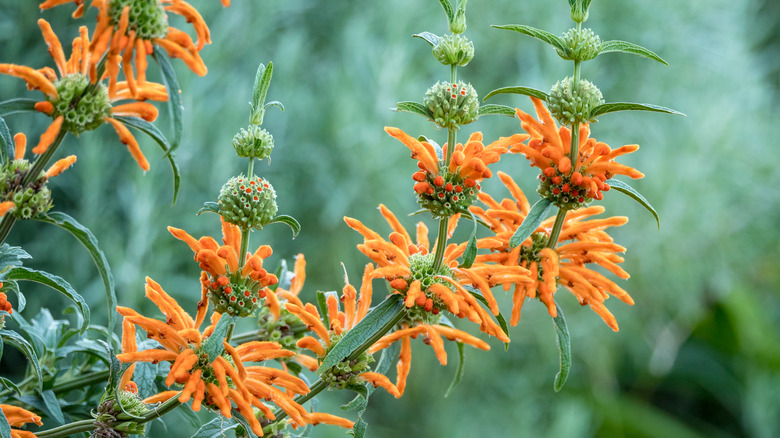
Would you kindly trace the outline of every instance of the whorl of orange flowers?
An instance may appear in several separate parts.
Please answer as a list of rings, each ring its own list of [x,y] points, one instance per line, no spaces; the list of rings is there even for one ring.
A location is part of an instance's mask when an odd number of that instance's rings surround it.
[[[0,408],[9,424],[13,428],[18,428],[23,426],[27,423],[33,423],[39,426],[42,425],[41,417],[29,411],[12,405],[0,404]],[[11,438],[35,438],[36,436],[33,432],[11,429]]]
[[[617,321],[603,303],[612,294],[629,305],[634,303],[628,293],[599,272],[589,269],[588,265],[595,264],[611,272],[620,278],[626,279],[630,276],[618,264],[625,260],[617,254],[625,252],[625,248],[614,243],[604,229],[625,224],[629,219],[621,216],[599,219],[589,218],[604,212],[604,207],[595,206],[568,212],[555,248],[545,247],[555,218],[551,217],[544,220],[530,237],[517,247],[511,249],[509,241],[530,210],[529,203],[519,186],[506,174],[499,172],[499,176],[515,199],[503,199],[500,203],[485,193],[480,195],[480,200],[488,206],[487,210],[475,206],[470,210],[489,224],[496,236],[478,239],[478,247],[490,249],[493,253],[476,256],[478,261],[493,262],[509,266],[521,266],[529,269],[534,282],[515,284],[511,325],[517,325],[525,298],[539,298],[546,306],[550,315],[554,317],[557,313],[553,296],[559,285],[564,286],[576,297],[581,305],[589,305],[613,330],[618,331]]]
[[[606,181],[616,175],[625,175],[635,179],[645,177],[642,173],[631,167],[615,162],[616,157],[636,151],[639,145],[626,145],[613,150],[606,144],[589,137],[590,131],[588,124],[580,125],[579,132],[578,155],[576,162],[572,163],[569,157],[571,146],[571,132],[566,126],[559,127],[541,100],[531,97],[539,120],[517,108],[517,114],[522,122],[521,127],[531,135],[527,145],[517,144],[511,148],[511,152],[524,154],[532,166],[537,167],[543,171],[539,178],[550,185],[550,190],[554,195],[567,194],[575,200],[581,197],[580,204],[592,199],[602,199],[602,192],[611,189]]]

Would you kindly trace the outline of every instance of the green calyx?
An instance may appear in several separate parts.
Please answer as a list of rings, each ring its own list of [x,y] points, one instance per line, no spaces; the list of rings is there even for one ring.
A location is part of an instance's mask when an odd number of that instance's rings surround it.
[[[242,129],[234,137],[232,141],[233,146],[238,156],[251,158],[264,159],[269,157],[274,147],[274,140],[272,135],[266,130],[257,125],[251,125],[246,129]]]
[[[357,358],[350,360],[345,359],[322,373],[320,378],[331,388],[342,390],[349,386],[353,386],[359,384],[357,377],[359,374],[370,371],[370,363],[374,362],[373,356],[364,351]],[[335,335],[331,334],[331,343],[326,349],[326,356],[338,343],[341,339],[343,335]]]
[[[525,262],[528,267],[532,262],[536,262],[538,267],[538,280],[542,280],[542,275],[543,273],[541,263],[540,264],[541,258],[538,253],[546,247],[548,236],[546,233],[539,232],[532,234],[532,246],[521,246],[518,258],[520,263]]]
[[[226,313],[232,316],[245,317],[251,315],[259,306],[261,301],[266,295],[263,285],[247,277],[242,277],[239,272],[228,275],[215,278],[207,285],[208,296],[216,312],[222,313]]]
[[[129,7],[129,17],[127,31],[136,30],[136,38],[144,40],[153,40],[159,38],[163,38],[167,35],[168,27],[168,23],[167,14],[160,0],[110,0],[108,3],[108,14],[111,25],[117,27],[120,21],[122,13],[125,7]]]
[[[259,328],[257,332],[257,337],[262,341],[278,342],[285,350],[298,351],[297,341],[304,337],[305,333],[307,332],[305,324],[296,316],[288,311],[283,306],[280,310],[280,315],[278,319],[275,318],[267,306],[261,306],[258,315],[258,322]]]
[[[591,117],[591,112],[595,107],[604,103],[604,100],[600,91],[594,84],[586,80],[581,79],[575,89],[573,77],[568,77],[554,84],[548,96],[547,103],[551,113],[561,125],[572,125],[576,123],[592,123],[597,121],[595,117]]]
[[[431,120],[439,126],[439,127],[457,129],[461,126],[477,120],[478,116],[479,106],[478,95],[472,86],[460,81],[456,83],[444,82],[438,82],[427,91],[423,102],[432,115]]]
[[[565,52],[557,48],[557,52],[564,60],[583,61],[587,61],[596,58],[601,51],[602,45],[601,40],[592,30],[587,28],[583,29],[572,28],[562,35],[565,47]]]
[[[0,171],[0,201],[11,201],[15,202],[15,208],[7,214],[12,214],[18,219],[30,219],[46,212],[52,207],[51,192],[46,186],[47,178],[45,173],[41,172],[37,178],[25,186],[21,186],[23,181],[33,166],[26,160],[14,160],[8,162]]]
[[[83,132],[95,129],[104,123],[104,119],[111,116],[111,105],[106,87],[101,82],[88,90],[90,83],[88,77],[79,73],[67,75],[56,81],[54,85],[58,93],[58,98],[49,101],[53,106],[53,111],[50,115],[53,119],[63,115],[62,130],[78,135]]]
[[[428,324],[435,324],[439,322],[442,316],[441,311],[447,309],[447,307],[436,294],[428,290],[434,284],[440,284],[451,289],[451,285],[441,277],[452,277],[453,273],[449,267],[443,265],[437,270],[433,269],[434,253],[423,254],[417,253],[409,256],[409,263],[411,274],[407,279],[407,288],[415,281],[419,281],[421,291],[426,295],[417,299],[413,306],[407,308],[407,314],[401,322],[413,326],[421,323]]]
[[[438,61],[445,65],[452,65],[465,66],[474,58],[474,48],[473,43],[464,36],[455,34],[446,34],[439,38],[438,42],[433,48],[433,55]]]
[[[142,416],[148,413],[150,410],[137,395],[131,392],[121,390],[115,394],[107,398],[98,406],[97,413],[93,413],[95,420],[94,424],[95,428],[91,436],[96,437],[118,438],[130,435],[144,435],[146,430],[146,424],[141,424],[131,421],[121,410],[117,398],[126,412],[135,416]]]
[[[458,173],[451,173],[445,170],[438,176],[422,170],[413,175],[413,179],[418,182],[414,187],[417,197],[418,204],[423,208],[431,212],[433,218],[438,219],[449,217],[459,212],[465,211],[476,202],[482,186],[472,178],[463,179]]]
[[[230,179],[222,188],[218,199],[219,213],[226,222],[236,225],[243,230],[253,229],[261,229],[274,218],[278,210],[276,202],[276,193],[268,181],[255,175],[250,178],[240,175]]]

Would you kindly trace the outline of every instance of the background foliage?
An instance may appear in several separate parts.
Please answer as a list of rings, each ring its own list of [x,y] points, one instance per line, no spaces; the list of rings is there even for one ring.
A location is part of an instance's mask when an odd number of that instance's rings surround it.
[[[642,208],[621,195],[607,196],[608,213],[631,216],[631,222],[614,233],[617,242],[629,248],[624,266],[633,276],[624,286],[637,302],[632,308],[609,300],[622,329],[616,334],[564,292],[558,296],[572,332],[574,366],[567,385],[559,394],[551,390],[558,362],[552,325],[543,307],[529,302],[507,352],[495,341],[491,353],[469,351],[465,380],[448,399],[441,398],[456,367],[440,368],[430,351],[420,348],[402,401],[377,392],[368,411],[369,436],[658,436],[771,437],[780,435],[780,253],[780,170],[780,151],[770,137],[778,109],[779,8],[773,1],[637,1],[601,0],[594,2],[587,25],[604,39],[627,39],[654,50],[672,64],[669,68],[632,56],[605,55],[584,65],[583,77],[597,83],[608,101],[639,101],[669,106],[688,114],[687,118],[631,113],[608,116],[592,128],[594,136],[612,145],[639,143],[643,148],[626,162],[647,174],[636,186],[661,212],[661,231]],[[193,235],[219,235],[217,217],[193,215],[204,201],[215,200],[222,183],[244,167],[229,146],[233,134],[247,123],[247,104],[257,63],[273,60],[276,74],[268,99],[283,101],[287,111],[269,110],[264,126],[277,138],[271,166],[255,167],[276,186],[280,212],[298,217],[304,229],[294,242],[286,226],[270,226],[255,239],[273,245],[276,261],[304,252],[308,261],[306,293],[342,287],[341,260],[357,282],[365,260],[353,247],[361,239],[341,221],[345,214],[385,230],[375,206],[381,201],[399,214],[415,210],[410,176],[414,169],[407,150],[381,130],[387,124],[444,142],[447,134],[419,118],[389,111],[400,100],[419,100],[432,82],[448,78],[448,71],[431,58],[429,45],[409,36],[420,31],[445,32],[445,21],[437,1],[343,2],[304,0],[261,2],[234,0],[230,9],[222,9],[217,1],[192,0],[210,24],[215,43],[202,53],[210,74],[200,79],[178,64],[186,111],[184,140],[177,154],[183,173],[179,202],[171,208],[171,171],[154,144],[140,140],[153,168],[144,176],[107,127],[64,145],[64,153],[77,153],[79,162],[52,185],[57,210],[67,212],[95,232],[113,268],[120,303],[150,314],[143,296],[143,276],[151,276],[193,310],[199,295],[197,270],[189,249],[166,233],[166,224],[186,229]],[[488,27],[492,24],[522,23],[562,34],[570,25],[567,2],[473,2],[469,3],[467,35],[476,43],[476,58],[459,74],[483,95],[500,86],[523,85],[545,90],[570,71],[553,50],[528,38]],[[35,257],[28,266],[64,276],[88,299],[96,321],[105,321],[102,284],[85,251],[63,231],[37,223],[18,223],[7,242],[22,246]],[[35,2],[0,1],[0,61],[39,67],[51,62],[34,20],[45,16],[65,42],[76,35],[77,25],[61,7],[41,14]],[[521,156],[505,157],[498,167],[514,175],[529,195],[534,195],[536,174]],[[497,116],[483,119],[468,127],[484,131],[487,141],[519,131],[519,121]],[[8,125],[36,140],[47,119],[9,116]],[[21,80],[0,76],[0,101],[25,94]],[[52,295],[29,291],[28,317],[44,302],[53,310]],[[0,365],[3,373],[13,373],[20,359],[8,348]],[[492,101],[532,110],[529,100],[505,95]],[[344,431],[321,426],[316,436],[344,436]],[[487,190],[499,197],[509,195],[497,184]]]

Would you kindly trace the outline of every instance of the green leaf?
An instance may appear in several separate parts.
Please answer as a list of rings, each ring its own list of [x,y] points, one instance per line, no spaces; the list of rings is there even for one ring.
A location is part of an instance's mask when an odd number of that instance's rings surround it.
[[[237,409],[232,409],[232,417],[234,421],[235,421],[244,428],[244,432],[241,438],[257,438],[257,435],[253,433],[251,427],[241,413]]]
[[[494,28],[509,30],[515,31],[529,36],[551,45],[557,49],[565,52],[566,46],[563,40],[559,37],[553,34],[543,30],[524,25],[493,25]]]
[[[265,109],[272,106],[279,108],[282,111],[284,111],[284,106],[281,102],[277,101],[273,101],[265,104],[263,108]]]
[[[168,109],[171,120],[171,126],[173,133],[173,141],[169,148],[171,152],[175,151],[180,145],[183,129],[183,105],[181,96],[181,92],[176,73],[165,51],[155,44],[153,56],[157,62],[160,68],[162,78],[167,90],[168,96]]]
[[[209,212],[219,214],[219,203],[210,201],[209,202],[205,202],[201,208],[197,213],[197,215],[199,215],[205,212]]]
[[[559,350],[560,366],[559,372],[555,375],[554,390],[557,392],[562,389],[568,376],[571,365],[571,344],[570,337],[565,318],[561,309],[556,303],[557,316],[553,318],[555,330],[557,335],[556,342]]]
[[[643,111],[658,112],[676,115],[680,115],[685,116],[685,114],[669,108],[650,104],[633,103],[621,102],[614,103],[607,103],[596,106],[591,112],[591,117],[597,117],[608,113],[622,111]]]
[[[449,396],[454,388],[461,382],[465,371],[465,365],[464,344],[461,342],[457,342],[457,346],[459,354],[459,364],[455,375],[449,387],[444,395],[445,398]]]
[[[614,52],[628,53],[648,58],[669,66],[669,64],[655,53],[641,46],[628,42],[616,40],[612,40],[603,42],[599,54]]]
[[[47,286],[63,294],[75,303],[84,319],[80,329],[82,334],[89,324],[90,314],[90,310],[86,302],[81,295],[76,292],[65,280],[58,276],[43,271],[39,271],[23,267],[15,267],[2,276],[4,280],[22,280],[38,282]]]
[[[0,116],[0,164],[5,164],[9,159],[13,159],[15,152],[15,144],[11,135],[10,131],[7,126],[3,118]]]
[[[41,391],[42,387],[43,379],[40,364],[36,353],[31,344],[16,332],[8,330],[0,330],[0,335],[6,343],[9,343],[23,353],[28,359],[32,365],[37,379],[37,389]]]
[[[4,283],[1,290],[5,292],[12,291],[17,295],[17,305],[16,312],[22,312],[26,306],[26,298],[21,292],[19,288],[17,283],[12,281]]]
[[[364,383],[365,384],[353,385],[346,387],[353,391],[357,394],[353,400],[346,404],[340,406],[341,409],[346,411],[363,410],[366,408],[371,391],[373,388],[368,385],[370,384]]]
[[[660,231],[660,219],[658,214],[651,204],[637,191],[627,184],[621,181],[614,179],[610,179],[604,182],[609,184],[611,188],[627,195],[646,208],[656,219],[658,227]]]
[[[49,412],[51,417],[59,424],[64,424],[65,420],[59,403],[57,398],[53,391],[49,389],[44,391],[40,393],[43,400]]]
[[[138,362],[134,370],[133,381],[137,384],[139,397],[143,399],[151,396],[157,393],[155,381],[159,368],[159,364],[154,364],[147,362]]]
[[[433,115],[427,107],[422,104],[416,102],[407,101],[403,102],[398,102],[396,108],[394,108],[394,111],[403,112],[408,112],[420,115],[428,119],[432,119]]]
[[[392,344],[388,347],[382,350],[379,360],[374,368],[376,372],[387,375],[390,370],[395,368],[400,356],[400,343],[397,342]]]
[[[325,327],[330,327],[329,318],[329,313],[327,303],[327,294],[323,291],[319,290],[316,292],[317,302],[320,313],[321,319]]]
[[[180,185],[180,174],[178,165],[175,159],[174,149],[159,129],[151,123],[137,117],[123,116],[113,116],[113,118],[128,126],[132,127],[146,134],[156,142],[162,149],[165,153],[164,155],[169,161],[172,169],[174,180],[174,185],[173,204],[175,204],[177,199]]]
[[[472,214],[471,218],[473,222],[473,231],[469,239],[466,247],[463,254],[463,261],[459,267],[464,268],[470,268],[472,265],[477,254],[477,222]]]
[[[422,39],[428,43],[433,47],[437,46],[439,41],[439,37],[436,35],[430,32],[423,32],[416,34],[415,34],[411,36],[416,37]]]
[[[17,395],[21,395],[21,391],[18,387],[18,386],[8,379],[1,376],[0,377],[0,384],[2,384],[7,390],[12,391],[17,393]]]
[[[291,216],[287,215],[280,215],[273,218],[268,224],[275,223],[283,223],[289,226],[293,233],[293,239],[295,239],[301,230],[301,225],[296,219]]]
[[[269,88],[273,72],[273,63],[270,61],[267,67],[261,63],[258,68],[253,88],[253,94],[251,104],[250,124],[261,125],[263,121],[265,109],[265,103],[267,92]]]
[[[49,212],[45,215],[39,215],[36,219],[58,226],[71,233],[87,250],[95,263],[104,285],[108,308],[108,331],[112,332],[115,324],[116,306],[117,301],[116,297],[114,280],[107,260],[104,253],[100,248],[97,239],[90,230],[68,215],[60,212]]]
[[[503,115],[513,117],[517,114],[515,108],[503,105],[491,104],[480,106],[478,112],[479,116],[488,115]]]
[[[526,217],[510,239],[510,247],[513,248],[523,243],[538,227],[543,220],[548,217],[553,206],[553,202],[546,198],[542,198],[534,204]]]
[[[483,98],[483,102],[489,98],[499,94],[517,94],[531,96],[546,101],[549,97],[547,93],[533,88],[516,86],[517,87],[505,87],[494,90],[489,93]]]
[[[0,245],[0,266],[3,266],[3,269],[0,269],[0,273],[4,272],[8,267],[17,266],[22,266],[21,259],[31,259],[32,257],[20,247],[16,247],[5,244]]]
[[[448,23],[452,23],[452,22],[454,18],[454,11],[450,2],[450,0],[439,0],[440,3],[444,10],[448,20]]]
[[[224,437],[226,431],[237,428],[240,425],[220,416],[211,420],[200,428],[196,432],[191,438],[220,438]]]
[[[10,425],[2,410],[0,410],[0,438],[11,438],[11,430]]]
[[[404,308],[400,295],[396,294],[392,294],[372,310],[339,341],[324,358],[317,372],[318,376],[351,355],[355,351],[363,346],[380,332],[386,331],[394,325],[399,314]]]
[[[221,315],[220,319],[215,327],[213,332],[203,344],[202,348],[207,354],[209,359],[209,363],[213,362],[224,350],[223,344],[229,325],[234,322],[235,317],[232,317],[226,313]]]
[[[0,116],[5,116],[17,113],[26,112],[38,112],[35,108],[35,104],[39,102],[35,100],[27,98],[16,98],[0,102]]]

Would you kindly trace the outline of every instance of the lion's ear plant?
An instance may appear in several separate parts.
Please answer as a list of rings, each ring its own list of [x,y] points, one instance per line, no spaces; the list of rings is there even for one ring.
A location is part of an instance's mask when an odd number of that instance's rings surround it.
[[[430,132],[410,134],[397,127],[383,129],[406,148],[376,154],[411,153],[409,194],[418,201],[420,221],[414,224],[377,201],[387,229],[373,230],[362,222],[376,213],[351,211],[343,220],[360,241],[356,249],[368,259],[357,282],[347,276],[332,291],[304,294],[307,258],[301,253],[293,261],[275,260],[272,247],[262,242],[267,233],[300,233],[300,224],[283,210],[293,199],[278,199],[273,184],[254,163],[272,158],[275,136],[262,126],[266,112],[284,105],[270,100],[274,63],[261,63],[255,75],[246,127],[216,146],[247,160],[245,169],[226,178],[196,212],[222,235],[197,237],[171,223],[167,239],[190,247],[201,285],[180,303],[165,290],[176,286],[141,277],[137,284],[156,310],[141,312],[117,302],[112,273],[96,235],[65,212],[58,211],[48,181],[76,163],[75,154],[55,160],[67,135],[83,143],[82,155],[95,146],[89,132],[109,124],[142,170],[151,168],[134,135],[144,134],[161,148],[173,171],[173,202],[181,187],[176,151],[182,145],[183,101],[172,59],[201,77],[208,72],[200,53],[213,38],[196,5],[180,0],[45,0],[37,7],[57,14],[70,9],[75,20],[97,16],[91,27],[83,24],[70,45],[42,18],[37,24],[53,62],[37,68],[1,62],[0,73],[24,80],[32,97],[5,98],[0,107],[0,244],[19,220],[32,220],[61,227],[79,241],[95,263],[104,286],[108,320],[91,320],[88,302],[67,280],[67,273],[38,271],[24,248],[0,245],[0,347],[13,346],[27,359],[14,370],[21,380],[0,376],[0,438],[145,435],[148,423],[178,409],[210,413],[192,437],[220,436],[231,429],[236,436],[306,436],[311,426],[327,424],[348,428],[355,437],[365,436],[367,425],[363,416],[375,387],[401,399],[412,369],[412,341],[427,343],[442,366],[449,362],[445,340],[457,344],[459,367],[447,394],[466,376],[463,364],[466,346],[490,351],[487,338],[494,337],[510,348],[509,325],[517,325],[525,302],[542,304],[552,319],[560,352],[560,369],[553,389],[562,389],[572,362],[568,329],[556,292],[563,287],[617,331],[618,323],[605,304],[610,296],[630,305],[635,301],[614,279],[630,277],[620,265],[625,251],[606,231],[629,221],[623,216],[599,217],[606,209],[594,204],[617,190],[640,202],[659,220],[649,202],[621,178],[642,178],[641,171],[617,162],[620,156],[638,151],[637,144],[614,148],[590,136],[595,121],[615,111],[638,110],[677,113],[656,105],[608,102],[594,83],[582,78],[586,63],[608,52],[627,52],[665,63],[651,51],[624,41],[604,41],[584,27],[591,1],[569,0],[574,27],[559,36],[524,25],[495,25],[550,43],[562,59],[573,62],[573,74],[554,83],[548,92],[521,86],[499,88],[484,97],[510,93],[531,96],[536,116],[505,105],[487,104],[459,68],[480,60],[480,49],[465,34],[493,30],[467,26],[466,1],[439,0],[447,19],[442,35],[424,30],[413,36],[430,45],[432,57],[443,65],[441,78],[420,92],[421,100],[399,102],[395,110],[423,116],[433,124]],[[72,301],[76,324],[59,316],[63,309],[26,309],[25,289],[28,282],[39,282]],[[315,402],[326,389],[355,393],[347,408],[357,414],[321,412]],[[472,130],[483,116],[515,117],[520,132],[499,135]],[[44,132],[11,134],[15,116],[48,117],[50,121]],[[484,182],[497,175],[512,196],[501,200],[485,191]],[[516,180],[538,178],[538,198],[525,196]],[[159,108],[149,101],[164,102],[170,126],[155,126]],[[512,159],[513,172],[492,172],[491,164]],[[511,294],[512,308],[502,309],[496,296]],[[464,242],[453,238],[458,225],[468,230]],[[175,15],[183,17],[192,27],[174,28]],[[529,173],[516,154],[524,156],[537,171]],[[235,72],[235,80],[250,80],[249,72]],[[39,138],[28,153],[27,137]],[[160,83],[146,78],[152,68]]]

